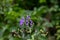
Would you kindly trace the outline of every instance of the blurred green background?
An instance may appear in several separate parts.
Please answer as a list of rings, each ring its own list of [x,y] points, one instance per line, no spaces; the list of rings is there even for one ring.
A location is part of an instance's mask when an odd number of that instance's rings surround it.
[[[0,40],[60,40],[60,0],[0,0]],[[20,23],[21,18],[23,17],[27,18],[26,17],[28,14],[30,16],[32,21],[33,21],[34,25],[31,27],[30,28],[28,24],[28,28],[26,25],[23,25],[23,27],[21,27],[19,21]]]

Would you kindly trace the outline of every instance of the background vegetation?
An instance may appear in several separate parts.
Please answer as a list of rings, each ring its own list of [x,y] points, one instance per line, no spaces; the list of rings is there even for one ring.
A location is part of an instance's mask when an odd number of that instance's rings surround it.
[[[60,40],[60,28],[59,30],[60,26],[60,0],[0,0],[0,40]],[[26,19],[28,14],[29,17],[30,15],[30,19],[28,19],[28,21],[32,20],[33,22],[32,26],[29,24],[31,23],[30,21],[28,25],[24,24],[27,22],[25,21],[24,22],[24,23],[21,27],[20,22],[20,21],[22,18],[23,16],[25,20]]]

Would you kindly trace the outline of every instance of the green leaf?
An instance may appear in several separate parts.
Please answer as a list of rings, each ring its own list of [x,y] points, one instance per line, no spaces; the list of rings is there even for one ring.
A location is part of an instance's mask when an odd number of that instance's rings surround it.
[[[46,0],[39,0],[40,3],[42,3],[46,2]]]

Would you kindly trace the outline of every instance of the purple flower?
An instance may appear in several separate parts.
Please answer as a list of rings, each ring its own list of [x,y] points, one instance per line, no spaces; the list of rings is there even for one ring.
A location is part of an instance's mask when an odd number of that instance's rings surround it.
[[[27,15],[26,19],[23,17],[20,21],[20,26],[21,26],[25,23],[23,22],[27,23],[24,25],[28,26],[32,26],[33,25],[33,21],[29,18],[31,17]]]
[[[20,21],[20,25],[23,25],[25,21],[24,16]]]

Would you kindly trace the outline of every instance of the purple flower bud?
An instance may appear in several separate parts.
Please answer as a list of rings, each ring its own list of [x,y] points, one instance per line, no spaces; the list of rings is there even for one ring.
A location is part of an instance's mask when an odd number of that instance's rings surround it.
[[[25,21],[24,16],[20,21],[20,25],[23,25]]]
[[[30,21],[30,26],[32,26],[33,25],[33,21],[31,19]]]
[[[29,23],[29,22],[30,21],[26,20],[26,24],[28,27]]]
[[[30,17],[31,16],[27,15],[26,20],[26,25],[28,26],[29,25],[29,21]]]
[[[26,20],[30,19],[30,16],[27,15],[26,19],[28,19]]]

